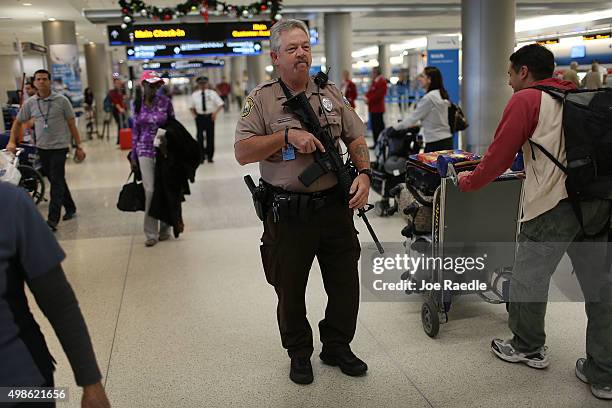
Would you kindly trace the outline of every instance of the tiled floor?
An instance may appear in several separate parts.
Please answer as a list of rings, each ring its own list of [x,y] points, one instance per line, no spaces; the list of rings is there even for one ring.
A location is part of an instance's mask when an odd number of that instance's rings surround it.
[[[552,365],[544,371],[506,364],[493,357],[488,348],[491,337],[508,335],[505,307],[465,301],[451,310],[449,322],[434,341],[422,332],[419,302],[385,303],[362,302],[357,333],[352,349],[369,364],[370,370],[364,378],[349,378],[313,357],[315,380],[311,386],[297,386],[288,379],[289,361],[281,346],[276,323],[274,290],[264,280],[258,248],[262,227],[256,218],[242,176],[259,172],[255,166],[240,167],[233,158],[233,132],[238,115],[236,109],[229,114],[222,114],[217,124],[217,152],[214,163],[201,166],[191,195],[184,206],[186,233],[179,238],[145,249],[141,214],[120,213],[115,207],[117,195],[130,170],[124,154],[106,141],[87,142],[88,160],[82,164],[68,164],[68,179],[78,206],[78,218],[61,224],[57,235],[68,255],[64,266],[75,289],[90,330],[108,393],[114,407],[431,407],[441,408],[474,407],[568,407],[603,407],[573,375],[574,361],[584,354],[586,321],[582,304],[550,304],[547,322]],[[60,346],[46,320],[36,312],[57,362],[56,384],[71,387],[72,401],[59,407],[78,407],[80,394]],[[309,317],[317,338],[316,322],[322,318],[326,301],[317,264],[314,265],[307,295]],[[385,219],[370,217],[382,241],[400,241],[401,220],[396,217]],[[175,99],[175,108],[181,120],[193,131],[184,97]],[[361,240],[369,240],[364,227],[359,223]]]

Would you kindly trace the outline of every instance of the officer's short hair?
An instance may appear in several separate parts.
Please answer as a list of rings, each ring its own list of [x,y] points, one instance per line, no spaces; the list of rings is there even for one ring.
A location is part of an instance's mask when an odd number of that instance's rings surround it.
[[[277,22],[273,25],[271,29],[270,38],[271,50],[277,54],[280,50],[280,37],[283,32],[295,29],[297,28],[302,30],[310,39],[309,32],[308,28],[304,22],[296,19],[282,19]]]

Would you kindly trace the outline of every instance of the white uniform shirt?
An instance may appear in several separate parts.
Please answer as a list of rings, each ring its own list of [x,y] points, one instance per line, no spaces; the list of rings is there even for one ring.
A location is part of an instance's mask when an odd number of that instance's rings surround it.
[[[191,108],[195,109],[197,114],[211,114],[217,110],[220,107],[224,105],[223,101],[217,93],[216,91],[209,89],[205,89],[206,107],[205,112],[202,107],[202,90],[198,90],[192,93],[191,102]]]

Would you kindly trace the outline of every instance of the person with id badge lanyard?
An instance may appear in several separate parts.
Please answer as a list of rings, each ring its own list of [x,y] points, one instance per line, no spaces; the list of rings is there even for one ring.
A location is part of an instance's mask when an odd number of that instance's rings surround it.
[[[50,180],[50,202],[47,223],[52,231],[56,231],[60,219],[62,206],[65,210],[62,220],[67,221],[73,218],[76,214],[76,207],[65,178],[65,168],[66,156],[69,150],[71,140],[73,138],[76,146],[75,157],[77,161],[83,161],[86,155],[81,146],[81,140],[76,124],[74,111],[68,99],[64,96],[51,90],[51,74],[45,70],[37,70],[34,75],[34,85],[38,91],[35,95],[26,100],[13,124],[10,140],[7,146],[8,151],[16,152],[18,137],[21,133],[23,124],[34,118],[35,141],[40,159],[43,173]]]
[[[236,128],[234,149],[237,161],[242,165],[259,162],[261,178],[259,187],[255,187],[251,178],[252,188],[266,191],[255,206],[261,210],[258,215],[263,223],[260,251],[266,281],[274,287],[278,299],[277,316],[282,346],[286,349],[290,359],[289,378],[297,384],[311,384],[314,377],[310,358],[314,351],[313,334],[306,315],[305,292],[310,270],[315,257],[319,264],[328,300],[324,319],[318,323],[322,347],[319,356],[324,364],[339,367],[341,372],[350,376],[364,375],[368,369],[367,364],[353,354],[350,345],[355,333],[359,303],[359,281],[357,263],[360,256],[360,246],[353,220],[353,211],[367,205],[371,176],[368,148],[365,139],[365,126],[341,91],[331,81],[320,87],[309,75],[312,59],[308,28],[300,20],[280,20],[272,27],[270,39],[272,60],[280,78],[258,85],[246,99]],[[287,108],[287,101],[300,93],[310,104],[322,127],[327,126],[340,155],[344,145],[358,173],[350,188],[351,198],[347,203],[343,201],[336,174],[332,171],[325,172],[306,184],[303,175],[316,164],[316,151],[324,153],[326,149],[294,112]]]

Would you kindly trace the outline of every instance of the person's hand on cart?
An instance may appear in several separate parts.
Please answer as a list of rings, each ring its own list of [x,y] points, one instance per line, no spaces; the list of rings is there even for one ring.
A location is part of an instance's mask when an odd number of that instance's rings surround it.
[[[469,176],[472,172],[473,171],[462,171],[457,174],[458,182],[460,183],[462,178]]]
[[[6,150],[12,153],[12,154],[16,154],[17,150],[17,145],[14,143],[9,141],[9,142],[6,147]]]
[[[84,161],[86,157],[86,153],[85,152],[80,145],[76,147],[74,155],[74,160],[76,163],[80,163]]]

